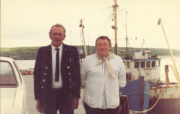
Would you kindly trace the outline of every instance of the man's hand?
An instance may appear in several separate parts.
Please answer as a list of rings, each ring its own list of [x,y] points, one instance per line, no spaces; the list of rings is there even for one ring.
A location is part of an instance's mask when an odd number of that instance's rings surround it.
[[[37,107],[38,112],[42,113],[43,111],[40,106],[40,102],[41,101],[37,100],[36,109]]]
[[[79,100],[78,98],[73,98],[72,103],[72,109],[74,110],[78,108]]]

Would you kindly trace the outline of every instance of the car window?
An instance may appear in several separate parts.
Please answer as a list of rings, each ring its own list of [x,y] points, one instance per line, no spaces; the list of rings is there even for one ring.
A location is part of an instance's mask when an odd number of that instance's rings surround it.
[[[1,61],[0,62],[0,85],[1,87],[5,86],[9,87],[7,86],[12,87],[17,86],[17,82],[15,77],[14,72],[12,68],[12,67],[9,62]]]

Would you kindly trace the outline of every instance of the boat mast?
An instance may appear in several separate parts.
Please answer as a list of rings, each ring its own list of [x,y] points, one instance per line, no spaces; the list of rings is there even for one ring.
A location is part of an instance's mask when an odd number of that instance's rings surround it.
[[[127,30],[127,11],[125,12],[126,14],[126,26],[125,24],[126,32],[126,58],[128,55],[128,38],[127,33],[128,35]]]
[[[115,30],[115,46],[114,49],[115,47],[114,52],[117,56],[118,52],[118,51],[117,47],[118,49],[117,43],[117,9],[118,5],[117,4],[117,0],[114,0],[114,3],[113,8],[115,12],[115,16],[114,17],[115,20],[114,23],[115,21],[114,26],[111,27]]]
[[[85,40],[84,33],[84,27],[82,19],[81,18],[79,27],[81,28],[82,33],[82,37],[84,49],[85,58],[87,56],[87,52]]]

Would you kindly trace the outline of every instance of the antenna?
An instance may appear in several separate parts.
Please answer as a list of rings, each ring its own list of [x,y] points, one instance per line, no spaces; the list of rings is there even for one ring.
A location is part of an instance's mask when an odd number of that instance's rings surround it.
[[[141,52],[145,41],[145,39],[143,39],[141,47]]]

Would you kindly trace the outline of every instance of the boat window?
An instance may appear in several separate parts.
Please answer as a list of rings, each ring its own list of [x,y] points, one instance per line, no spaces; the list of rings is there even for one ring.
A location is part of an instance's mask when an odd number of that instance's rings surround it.
[[[152,67],[155,67],[155,61],[152,61]]]
[[[143,51],[142,55],[145,56],[145,53]]]
[[[9,62],[0,61],[0,86],[3,87],[13,87],[17,86],[17,83],[16,78],[14,74],[14,72],[12,68],[12,67]]]
[[[146,64],[146,68],[150,68],[150,61],[147,61]]]
[[[126,73],[126,80],[128,80],[128,81],[132,80],[132,76],[131,72],[127,72],[129,73]]]
[[[127,62],[127,68],[130,68],[130,62]]]
[[[139,62],[135,62],[134,66],[135,65],[134,67],[136,68],[139,68]]]
[[[160,66],[159,61],[156,61],[156,66],[159,67]]]
[[[145,68],[145,62],[141,62],[141,68]]]

